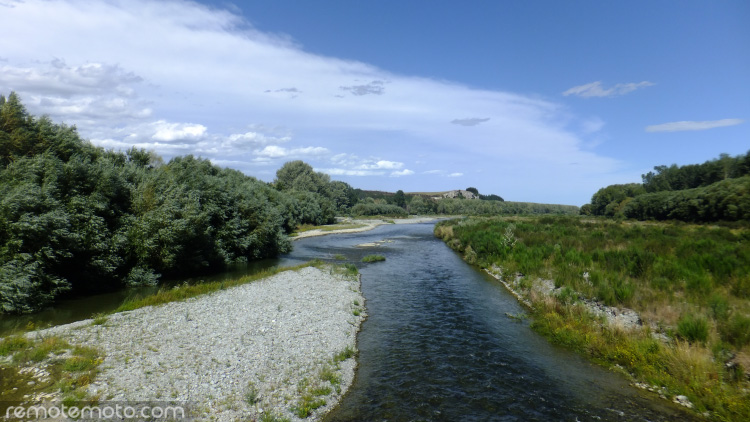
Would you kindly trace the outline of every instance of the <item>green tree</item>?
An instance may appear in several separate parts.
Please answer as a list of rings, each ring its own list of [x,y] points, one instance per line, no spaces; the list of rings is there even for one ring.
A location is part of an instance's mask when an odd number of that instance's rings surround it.
[[[404,192],[402,190],[398,190],[394,195],[393,199],[393,203],[397,206],[406,209],[406,201]]]

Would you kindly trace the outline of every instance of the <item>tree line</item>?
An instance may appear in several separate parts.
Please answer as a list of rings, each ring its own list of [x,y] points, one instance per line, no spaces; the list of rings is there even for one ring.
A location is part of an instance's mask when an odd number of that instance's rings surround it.
[[[724,154],[717,159],[707,161],[702,164],[679,166],[656,166],[653,171],[642,176],[643,183],[611,185],[601,189],[594,194],[590,204],[585,205],[580,209],[582,214],[629,218],[644,220],[677,220],[691,222],[737,221],[750,220],[750,150],[747,154],[734,157]]]
[[[356,201],[351,187],[342,182],[331,182],[327,175],[314,172],[310,166],[301,162],[288,163],[278,171],[275,183],[270,184],[192,156],[177,157],[166,163],[153,153],[133,148],[125,152],[108,151],[81,139],[74,127],[52,123],[48,117],[35,118],[28,113],[15,93],[0,97],[0,313],[35,312],[63,294],[81,294],[156,283],[160,276],[175,276],[220,269],[231,263],[274,256],[292,250],[288,235],[300,224],[322,224],[332,222],[336,213],[345,212]]]

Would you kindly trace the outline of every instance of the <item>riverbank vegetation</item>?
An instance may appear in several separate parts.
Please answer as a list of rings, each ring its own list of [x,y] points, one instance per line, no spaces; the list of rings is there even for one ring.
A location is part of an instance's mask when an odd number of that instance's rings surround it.
[[[644,386],[670,398],[685,396],[699,413],[708,412],[714,420],[750,420],[750,399],[748,377],[750,369],[750,228],[743,224],[697,225],[672,222],[641,222],[579,217],[495,217],[453,220],[439,223],[434,232],[469,262],[488,268],[500,268],[504,280],[532,304],[533,327],[556,343],[563,344],[604,364],[621,368]],[[630,308],[639,313],[643,325],[625,327],[607,324],[589,306],[595,302],[616,308]],[[551,291],[538,288],[541,280],[552,280]]]
[[[75,128],[52,123],[47,117],[36,118],[28,114],[16,94],[0,97],[0,313],[26,313],[38,310],[64,295],[77,295],[118,289],[127,286],[155,284],[161,275],[170,277],[219,270],[232,263],[275,256],[292,249],[288,236],[299,224],[324,224],[333,222],[335,214],[348,208],[351,188],[341,182],[333,182],[303,162],[290,162],[280,169],[274,184],[266,183],[233,170],[218,167],[206,160],[189,156],[177,157],[165,163],[155,154],[134,148],[122,153],[96,147],[80,138]]]

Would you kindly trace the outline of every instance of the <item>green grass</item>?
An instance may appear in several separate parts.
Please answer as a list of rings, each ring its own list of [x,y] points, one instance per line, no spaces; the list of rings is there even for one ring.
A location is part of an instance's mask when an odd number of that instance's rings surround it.
[[[109,317],[105,314],[101,313],[94,315],[92,323],[92,325],[103,325],[107,322],[108,318]]]
[[[347,346],[344,350],[336,354],[333,359],[333,362],[337,364],[353,357],[356,356],[356,352],[349,346]]]
[[[373,255],[368,255],[364,256],[361,260],[361,262],[368,263],[384,261],[387,259],[383,256],[381,255],[371,254]]]
[[[15,388],[23,394],[46,393],[59,392],[65,404],[84,400],[95,399],[88,396],[87,387],[97,375],[99,366],[103,360],[99,351],[90,347],[74,346],[59,337],[53,336],[31,339],[21,336],[11,336],[3,338],[0,342],[0,353],[4,356],[10,357],[9,361],[3,365],[8,369],[13,370],[15,374],[8,379],[3,381],[3,386],[9,390]],[[38,382],[34,384],[28,384],[26,379],[17,372],[22,368],[30,366],[43,367],[48,373],[49,379],[45,382]]]
[[[290,422],[290,419],[279,415],[273,412],[264,412],[257,421],[262,422]]]
[[[555,343],[564,345],[604,365],[623,367],[636,381],[667,387],[670,395],[686,394],[698,412],[709,412],[714,420],[750,420],[750,384],[741,372],[750,373],[750,228],[747,223],[700,225],[665,222],[635,222],[583,217],[545,217],[470,218],[447,221],[436,224],[435,233],[469,262],[485,267],[501,267],[506,280],[514,284],[518,273],[524,276],[517,286],[533,304],[532,327]],[[671,339],[670,344],[654,340],[647,327],[630,332],[609,327],[587,312],[578,301],[578,296],[614,306],[633,308],[647,322],[661,328]],[[530,286],[538,279],[552,280],[561,292],[548,299],[531,291]]]

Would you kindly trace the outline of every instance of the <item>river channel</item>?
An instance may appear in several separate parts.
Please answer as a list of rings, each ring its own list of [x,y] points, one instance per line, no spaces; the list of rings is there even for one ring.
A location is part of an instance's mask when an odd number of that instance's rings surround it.
[[[590,363],[571,352],[552,345],[530,329],[528,321],[516,317],[524,315],[524,309],[497,281],[466,263],[440,240],[433,236],[433,224],[381,226],[368,232],[303,239],[295,242],[294,252],[282,258],[284,264],[292,264],[315,258],[351,261],[359,266],[368,315],[358,339],[359,365],[354,385],[336,410],[327,417],[327,422],[350,421],[585,421],[589,420],[644,421],[686,420],[686,414],[668,402],[657,399],[629,385],[622,376]],[[358,263],[368,253],[386,256],[386,261],[367,264]]]

